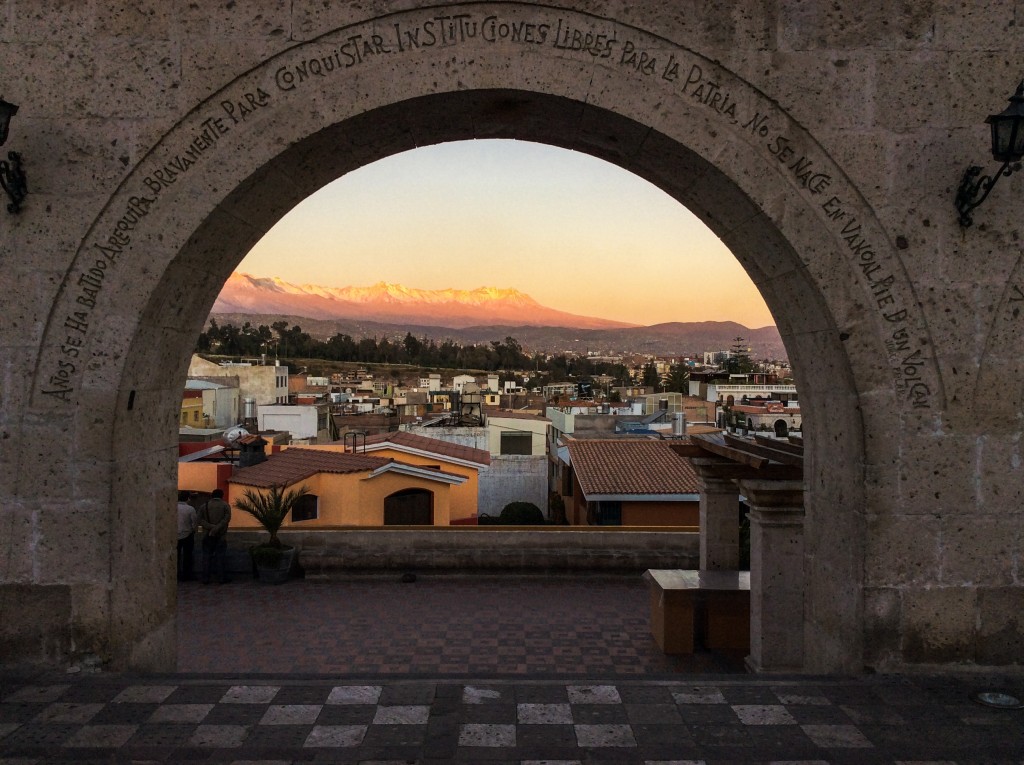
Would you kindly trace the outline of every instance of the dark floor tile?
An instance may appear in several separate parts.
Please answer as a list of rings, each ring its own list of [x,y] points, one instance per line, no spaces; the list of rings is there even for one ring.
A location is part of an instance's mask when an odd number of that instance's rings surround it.
[[[515,704],[481,704],[479,705],[463,705],[459,714],[462,721],[468,723],[513,724],[517,722],[517,708]]]
[[[517,745],[525,747],[561,746],[570,747],[576,747],[577,743],[574,727],[569,724],[525,724],[517,726],[516,733]]]
[[[274,705],[296,705],[325,704],[333,686],[283,686],[274,697],[273,701]]]
[[[435,686],[431,683],[416,683],[414,684],[393,684],[384,686],[378,703],[385,706],[406,705],[430,705],[434,699],[435,693]]]
[[[192,704],[201,703],[216,704],[222,699],[229,689],[229,685],[201,685],[179,685],[163,703],[168,704]]]
[[[626,709],[623,704],[573,704],[571,708],[574,724],[624,724],[628,722]]]
[[[739,719],[729,704],[682,704],[677,706],[678,710],[683,722],[691,724],[739,724]]]
[[[673,724],[642,723],[631,725],[633,733],[638,745],[643,746],[661,744],[669,744],[683,746],[694,746],[694,741],[686,726]]]
[[[256,725],[262,719],[269,706],[265,704],[216,704],[203,720],[203,725]]]
[[[366,746],[402,746],[423,744],[426,734],[426,725],[370,725],[362,742]]]
[[[127,746],[134,747],[172,747],[177,748],[187,745],[197,726],[193,724],[154,724],[152,725],[140,725],[137,731],[128,742]]]
[[[139,724],[147,722],[159,705],[148,703],[143,704],[137,703],[108,703],[88,722],[93,725],[120,724]]]
[[[678,708],[674,703],[651,703],[647,704],[625,703],[623,705],[628,722],[636,724],[681,724],[684,720]]]
[[[565,685],[540,684],[536,685],[516,685],[514,690],[515,702],[520,703],[568,703],[568,694]]]

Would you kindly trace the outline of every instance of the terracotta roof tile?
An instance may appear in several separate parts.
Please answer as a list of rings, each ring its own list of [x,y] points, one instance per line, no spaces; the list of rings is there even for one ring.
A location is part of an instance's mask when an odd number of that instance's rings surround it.
[[[697,476],[691,462],[672,451],[671,444],[678,444],[679,440],[668,441],[660,440],[605,439],[601,440],[571,440],[567,443],[573,467],[585,495],[604,494],[698,494]]]
[[[292,447],[280,453],[270,455],[265,462],[238,470],[230,477],[229,482],[250,486],[265,488],[275,485],[291,485],[297,483],[318,473],[347,473],[371,471],[389,463],[392,459],[321,450],[296,448]]]
[[[490,455],[488,451],[404,431],[397,431],[367,436],[365,442],[367,446],[387,443],[427,452],[484,465],[490,465]]]

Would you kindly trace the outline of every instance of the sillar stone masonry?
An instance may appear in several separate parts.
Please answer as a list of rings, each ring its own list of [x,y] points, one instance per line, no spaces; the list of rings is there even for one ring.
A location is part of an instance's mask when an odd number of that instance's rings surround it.
[[[115,669],[168,670],[175,664],[174,515],[176,416],[193,342],[225,278],[272,223],[305,196],[342,174],[390,154],[435,142],[498,137],[540,141],[601,157],[651,181],[698,214],[729,246],[760,288],[778,323],[796,371],[805,419],[806,467],[798,547],[787,546],[776,527],[769,550],[785,546],[799,586],[762,602],[765,635],[786,624],[804,672],[852,673],[940,665],[1020,668],[1024,651],[1024,571],[1022,567],[1022,415],[1024,348],[1020,180],[1002,181],[965,231],[951,202],[965,167],[990,162],[985,115],[1002,110],[1023,74],[1024,27],[995,4],[752,1],[699,3],[602,1],[458,3],[316,0],[219,3],[0,1],[0,94],[21,107],[5,147],[22,153],[30,192],[19,215],[0,214],[0,282],[4,297],[0,352],[0,661],[60,666],[94,655]],[[684,294],[689,285],[665,285],[661,300]],[[773,601],[791,614],[780,623]]]

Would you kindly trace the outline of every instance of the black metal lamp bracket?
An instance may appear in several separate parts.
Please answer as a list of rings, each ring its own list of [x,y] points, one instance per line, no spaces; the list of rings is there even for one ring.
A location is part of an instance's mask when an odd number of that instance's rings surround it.
[[[8,155],[8,161],[0,160],[0,184],[11,201],[7,206],[8,213],[18,213],[21,209],[21,204],[27,194],[27,180],[22,166],[21,157],[18,152],[10,151]]]
[[[985,200],[996,184],[1000,177],[1009,176],[1021,169],[1021,163],[1006,161],[997,172],[991,175],[981,176],[982,168],[973,164],[965,172],[957,191],[955,199],[955,205],[959,215],[958,219],[961,226],[965,228],[970,227],[973,223],[971,212]]]

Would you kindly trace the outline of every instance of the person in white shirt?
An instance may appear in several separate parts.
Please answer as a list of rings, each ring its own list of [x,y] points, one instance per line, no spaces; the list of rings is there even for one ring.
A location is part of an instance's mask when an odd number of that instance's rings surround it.
[[[179,491],[177,506],[178,531],[177,540],[177,581],[189,581],[194,579],[194,569],[193,556],[197,518],[196,510],[188,501],[192,494],[187,491]]]

